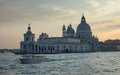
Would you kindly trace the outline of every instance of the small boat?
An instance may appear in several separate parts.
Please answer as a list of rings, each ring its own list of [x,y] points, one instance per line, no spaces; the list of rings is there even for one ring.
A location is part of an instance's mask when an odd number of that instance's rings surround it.
[[[46,57],[42,56],[29,55],[23,55],[21,59],[20,57],[20,63],[23,64],[27,64],[34,63],[32,64],[41,62],[43,61],[46,61],[48,59]]]

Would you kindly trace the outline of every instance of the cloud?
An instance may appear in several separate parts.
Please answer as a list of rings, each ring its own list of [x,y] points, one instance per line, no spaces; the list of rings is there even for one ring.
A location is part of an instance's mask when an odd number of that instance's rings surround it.
[[[85,1],[91,5],[91,6],[95,7],[95,8],[100,6],[100,3],[98,1],[94,0],[91,0],[87,1],[89,0]]]
[[[24,4],[15,3],[17,4],[11,3],[5,3],[7,4],[2,5],[4,4],[0,5],[1,14],[0,12],[0,23],[3,24],[7,22],[8,23],[15,23],[26,22],[37,21],[41,22],[39,21],[53,21],[62,19],[68,17],[72,17],[79,14],[78,13],[78,12],[74,10],[67,10],[58,6],[49,4],[34,5],[30,5],[26,4],[26,6],[24,2]]]
[[[86,0],[86,1],[93,8],[93,11],[90,11],[91,15],[93,15],[92,17],[96,18],[98,20],[100,21],[100,20],[103,20],[103,19],[105,20],[105,19],[113,19],[119,16],[115,14],[118,14],[118,11],[120,13],[120,9],[117,8],[119,7],[120,0],[116,0],[115,2],[114,0]],[[94,15],[93,15],[94,14]]]
[[[87,14],[88,21],[92,23],[93,24],[96,22],[106,21],[109,20],[113,20],[119,18],[118,14],[119,16],[120,14],[120,9],[116,9],[119,7],[120,0],[112,1],[114,0],[85,0],[87,6],[90,6],[88,8],[91,10],[84,12],[86,13],[85,16]]]
[[[120,29],[114,29],[116,30],[105,31],[107,32],[102,32],[98,34],[99,39],[103,41],[103,40],[112,39],[119,39],[120,37],[119,32],[120,34]]]
[[[96,25],[93,26],[93,30],[99,31],[100,32],[109,31],[113,30],[118,29],[120,28],[120,20],[110,20],[106,21],[96,22]]]
[[[43,10],[39,12],[43,15],[45,15],[43,16],[48,18],[46,19],[59,20],[57,19],[62,19],[66,17],[70,17],[71,15],[71,17],[79,14],[78,13],[78,12],[74,10],[69,10],[59,7],[55,5],[51,5],[48,4],[40,6],[40,10],[41,9]]]
[[[92,30],[95,31],[93,33],[99,37],[99,39],[103,41],[104,40],[111,39],[115,39],[120,38],[120,34],[119,36],[120,32],[120,20],[119,19],[117,20],[111,20],[96,22],[95,25],[92,26]]]
[[[24,21],[27,16],[27,19],[29,15],[30,17],[30,11],[29,13],[30,9],[25,10],[27,9],[24,7],[25,6],[14,4],[15,3],[11,4],[13,3],[7,5],[7,4],[2,5],[4,4],[0,5],[0,12],[1,10],[0,17],[0,23],[4,23],[8,22],[9,23],[14,22],[14,24],[17,20],[17,22],[22,21]]]

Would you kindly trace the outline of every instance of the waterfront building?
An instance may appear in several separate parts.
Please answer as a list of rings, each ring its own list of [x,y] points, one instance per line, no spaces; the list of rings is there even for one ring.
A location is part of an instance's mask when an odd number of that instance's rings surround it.
[[[75,31],[72,27],[72,24],[70,23],[67,28],[67,30],[64,24],[62,28],[62,37],[48,37],[50,36],[46,33],[41,33],[39,36],[38,40],[37,41],[33,40],[35,39],[35,35],[32,33],[31,29],[30,24],[29,24],[27,32],[24,35],[24,41],[21,41],[20,47],[21,53],[73,53],[84,52],[88,52],[97,51],[98,49],[98,38],[93,36],[92,37],[92,32],[90,27],[89,24],[86,23],[86,18],[85,20],[84,14],[81,19],[81,23],[78,26],[76,30],[76,33]]]
[[[120,40],[118,39],[113,40],[109,39],[107,40],[106,40],[103,42],[99,42],[99,46],[100,50],[105,51],[120,51]]]

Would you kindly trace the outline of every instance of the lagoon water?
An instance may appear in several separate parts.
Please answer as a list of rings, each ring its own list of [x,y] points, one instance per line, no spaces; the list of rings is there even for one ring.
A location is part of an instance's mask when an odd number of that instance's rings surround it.
[[[50,60],[46,61],[43,61],[36,64],[20,64],[19,58],[22,56],[18,55],[15,55],[11,53],[0,53],[0,75],[120,75],[120,52],[98,52],[94,53],[78,53],[60,54],[39,54],[37,55],[44,56]]]

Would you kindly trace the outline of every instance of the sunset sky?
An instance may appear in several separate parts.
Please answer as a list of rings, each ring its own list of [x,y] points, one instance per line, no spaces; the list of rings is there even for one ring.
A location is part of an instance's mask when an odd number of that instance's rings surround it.
[[[80,23],[83,12],[86,18],[87,22],[91,27],[93,34],[98,37],[100,41],[103,41],[107,39],[120,39],[120,0],[0,0],[0,48],[8,48],[12,49],[15,48],[19,48],[20,42],[21,41],[23,40],[23,35],[27,30],[28,24],[30,23],[32,28],[32,32],[35,33],[36,40],[42,32],[44,32],[48,33],[50,37],[57,36],[61,36],[61,30],[64,23],[67,26],[71,23],[73,27],[75,30],[76,32],[76,28],[78,25]]]

